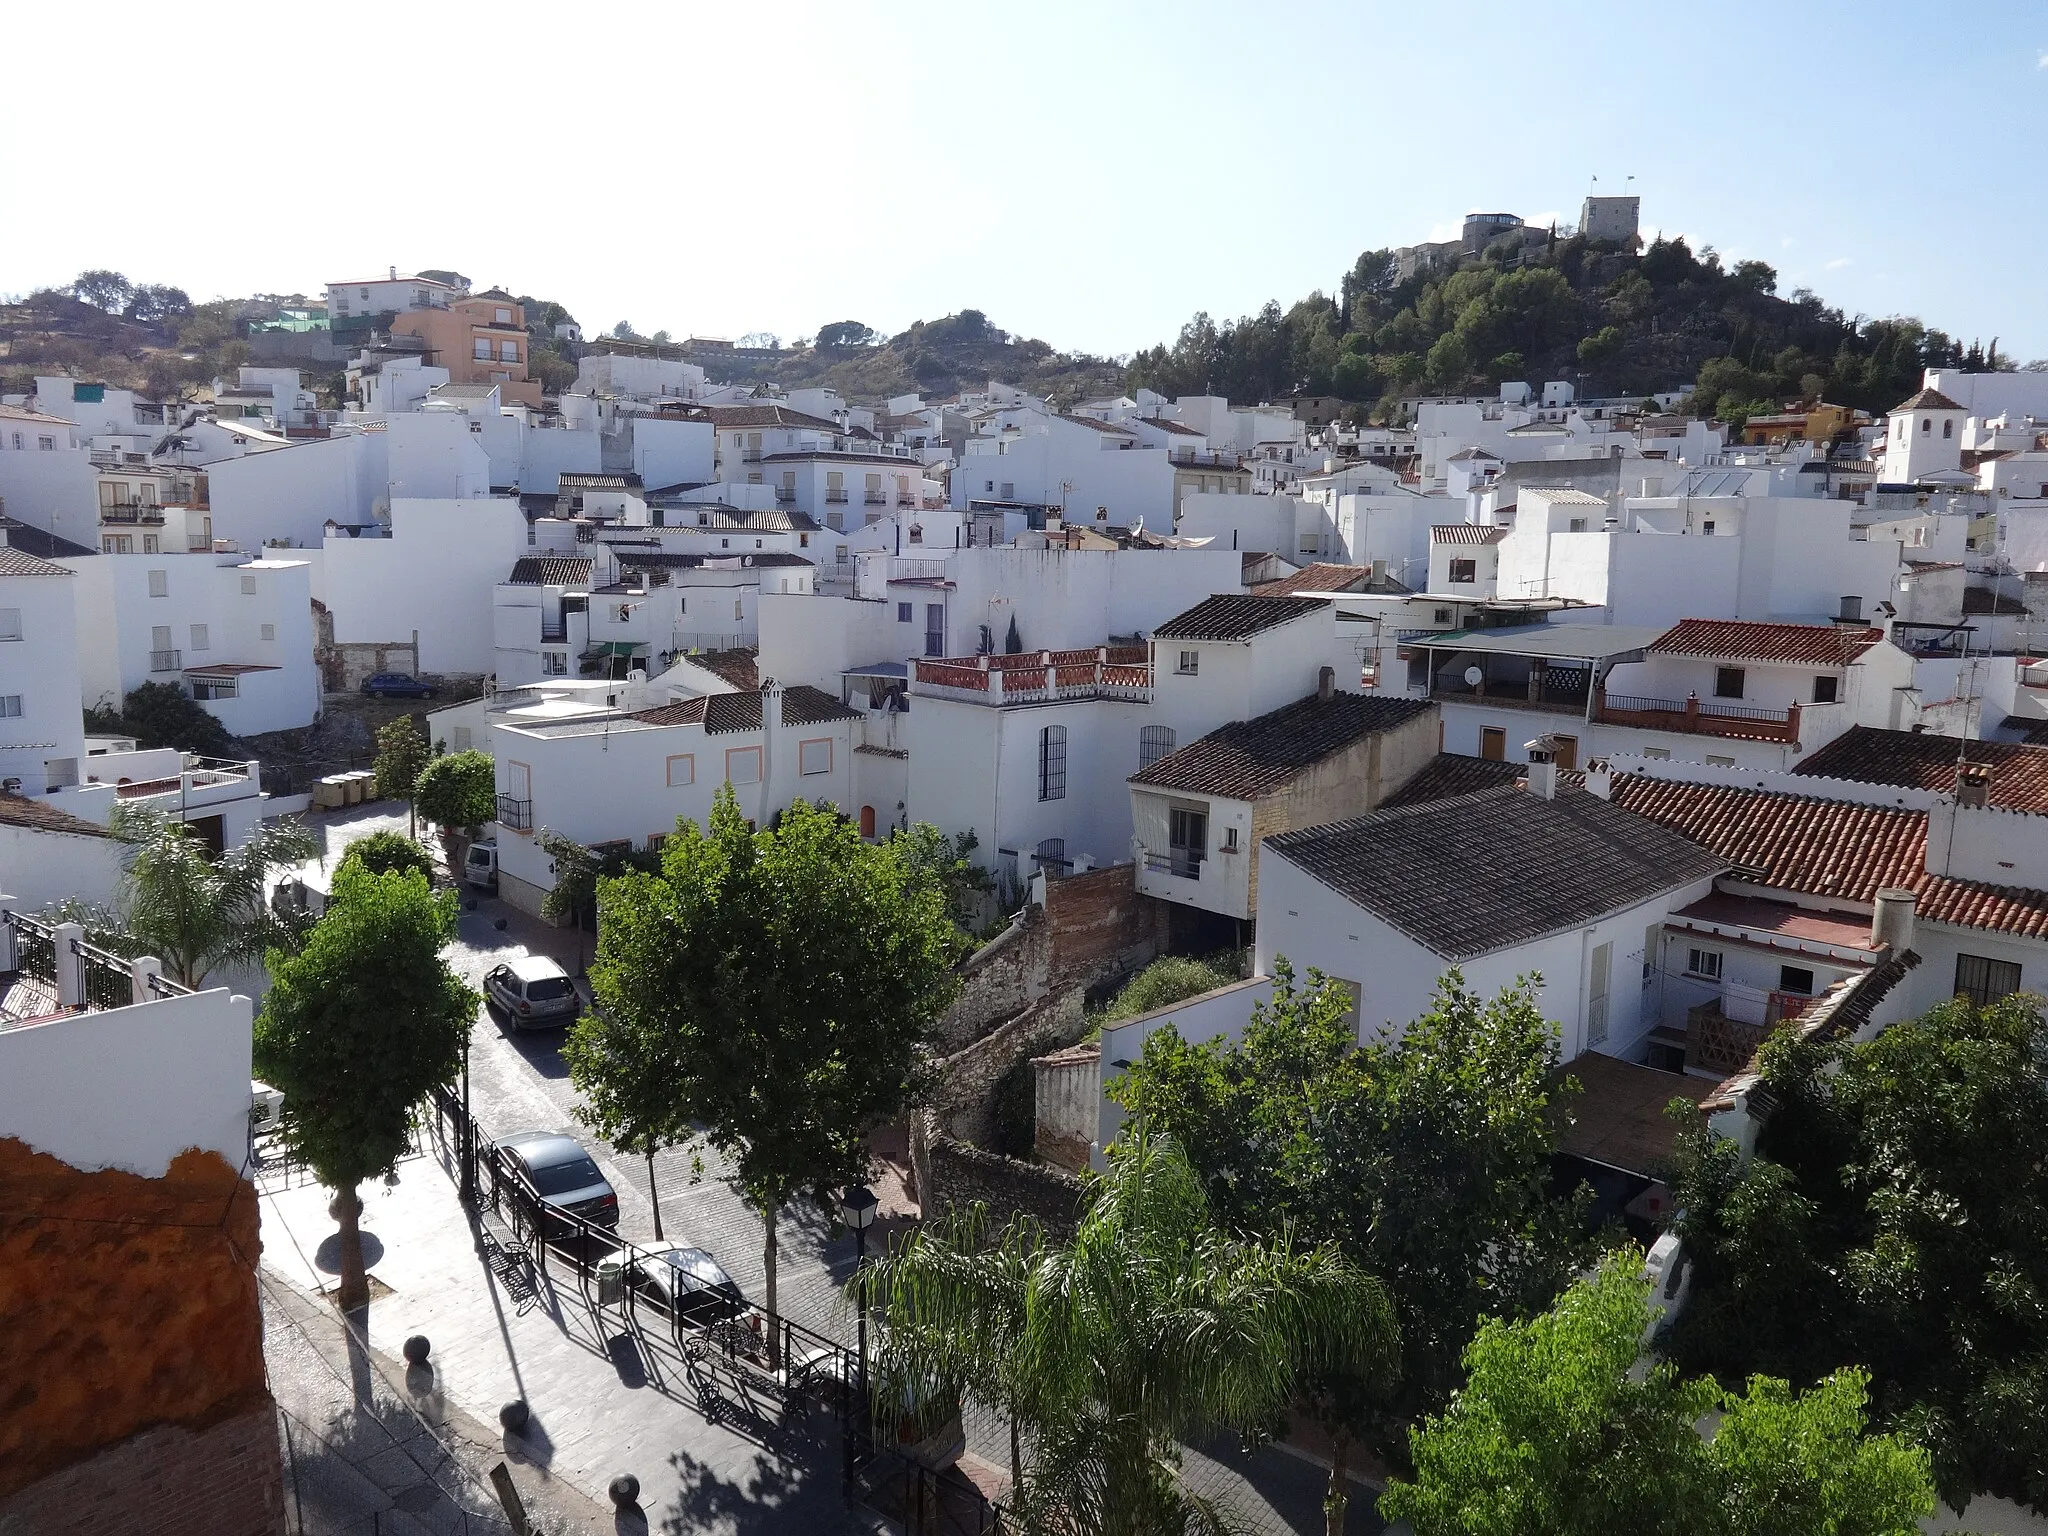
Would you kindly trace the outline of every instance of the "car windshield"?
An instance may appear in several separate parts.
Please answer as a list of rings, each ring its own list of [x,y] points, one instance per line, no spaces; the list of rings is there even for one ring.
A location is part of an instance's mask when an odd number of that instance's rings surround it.
[[[566,1162],[547,1166],[532,1170],[531,1178],[536,1190],[542,1195],[555,1195],[600,1184],[604,1181],[595,1163],[586,1156]]]
[[[705,1285],[719,1285],[728,1283],[728,1278],[710,1255],[700,1250],[671,1250],[658,1256],[676,1269]]]
[[[547,1001],[567,997],[574,990],[571,981],[565,977],[545,977],[528,981],[525,986],[525,996],[531,1001]]]

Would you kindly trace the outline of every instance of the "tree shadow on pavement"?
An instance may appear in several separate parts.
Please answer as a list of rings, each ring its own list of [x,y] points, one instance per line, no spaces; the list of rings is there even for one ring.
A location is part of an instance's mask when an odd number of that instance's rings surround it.
[[[730,1480],[684,1450],[670,1456],[678,1487],[660,1529],[672,1536],[709,1530],[729,1531],[738,1536],[780,1536],[797,1531],[812,1532],[844,1529],[845,1519],[836,1467],[828,1467],[822,1458],[808,1467],[775,1460],[756,1452],[743,1481]]]

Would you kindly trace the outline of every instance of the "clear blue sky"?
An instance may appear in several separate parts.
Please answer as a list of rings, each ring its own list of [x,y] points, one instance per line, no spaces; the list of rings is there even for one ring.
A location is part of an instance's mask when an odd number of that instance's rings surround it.
[[[1590,179],[1642,195],[1644,225],[1777,266],[1783,293],[1804,284],[1854,314],[1906,313],[2025,358],[2048,356],[2042,130],[2048,123],[2048,8],[2038,4],[1383,5],[1030,3],[1019,5],[349,5],[274,23],[154,5],[84,28],[62,7],[35,7],[12,18],[11,132],[0,199],[0,292],[19,294],[97,265],[211,296],[300,289],[398,267],[440,266],[566,303],[586,327],[795,336],[848,317],[888,330],[966,306],[1060,347],[1119,354],[1167,337],[1197,308],[1222,318],[1331,286],[1360,250],[1441,237],[1473,208],[1574,218]]]

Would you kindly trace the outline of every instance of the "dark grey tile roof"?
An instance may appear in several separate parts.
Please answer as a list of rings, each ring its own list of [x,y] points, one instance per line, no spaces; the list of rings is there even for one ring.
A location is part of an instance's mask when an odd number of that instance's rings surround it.
[[[1551,800],[1510,786],[1271,837],[1265,847],[1440,956],[1455,961],[1474,958],[1586,923],[1726,868],[1726,861],[1677,834],[1591,794],[1573,793]]]
[[[4,530],[8,548],[48,560],[80,557],[100,553],[91,547],[73,542],[23,522],[11,516],[0,515],[0,530]]]
[[[1169,754],[1130,778],[1132,785],[1251,800],[1281,788],[1306,769],[1373,734],[1390,730],[1434,709],[1432,701],[1337,692],[1328,702],[1312,695],[1248,721],[1233,722]]]
[[[1441,752],[1380,805],[1382,811],[1462,796],[1515,783],[1526,773],[1526,764]]]
[[[24,576],[39,577],[50,576],[67,577],[73,574],[72,570],[10,544],[0,547],[0,576]]]
[[[508,580],[509,584],[568,585],[587,583],[592,577],[592,560],[588,557],[530,556],[517,559]]]
[[[1313,613],[1328,612],[1328,604],[1321,599],[1300,597],[1273,597],[1222,594],[1211,597],[1163,623],[1154,633],[1157,639],[1240,640]]]

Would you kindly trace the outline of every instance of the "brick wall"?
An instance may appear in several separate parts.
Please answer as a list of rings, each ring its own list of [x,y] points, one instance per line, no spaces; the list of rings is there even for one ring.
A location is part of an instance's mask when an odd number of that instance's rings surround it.
[[[0,1186],[7,1194],[0,1229],[0,1500],[22,1493],[145,1432],[177,1428],[196,1433],[255,1410],[271,1425],[255,1267],[260,1253],[257,1192],[216,1153],[188,1150],[174,1159],[164,1177],[151,1179],[118,1170],[82,1171],[11,1138],[0,1138]],[[98,1529],[170,1529],[125,1520]],[[45,1527],[0,1523],[7,1536]],[[179,1465],[193,1463],[189,1445]]]
[[[268,1399],[199,1430],[169,1425],[146,1430],[0,1500],[0,1536],[106,1536],[115,1532],[148,1532],[150,1536],[280,1536],[286,1529],[276,1415]]]

